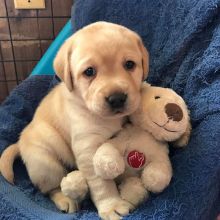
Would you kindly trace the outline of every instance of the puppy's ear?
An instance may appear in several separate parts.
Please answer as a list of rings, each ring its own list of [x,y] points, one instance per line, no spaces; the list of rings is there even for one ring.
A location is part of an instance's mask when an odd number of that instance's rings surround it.
[[[149,70],[149,54],[143,43],[144,42],[140,39],[142,38],[139,38],[139,47],[141,51],[142,55],[142,60],[143,76],[143,81],[147,78]]]
[[[71,72],[70,63],[70,57],[72,52],[73,44],[73,39],[71,36],[70,38],[66,40],[59,50],[54,60],[54,62],[53,64],[55,72],[58,76],[66,85],[69,91],[72,91],[73,89],[73,77]]]
[[[177,140],[174,142],[173,141],[173,146],[179,148],[186,146],[188,144],[190,137],[192,127],[191,129],[191,124],[189,121],[186,129],[186,130],[182,136]]]

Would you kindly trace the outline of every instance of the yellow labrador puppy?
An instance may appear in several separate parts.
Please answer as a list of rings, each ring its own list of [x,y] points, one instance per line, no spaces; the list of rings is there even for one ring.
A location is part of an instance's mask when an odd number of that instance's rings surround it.
[[[92,198],[98,210],[100,216],[104,219],[117,219],[129,213],[130,205],[121,199],[114,182],[110,180],[103,180],[95,175],[92,158],[98,147],[104,142],[121,129],[123,117],[132,113],[137,109],[140,99],[140,89],[142,80],[148,75],[148,54],[139,36],[132,31],[122,26],[105,22],[98,22],[87,26],[77,32],[64,43],[57,55],[54,62],[54,69],[63,82],[54,88],[42,101],[37,110],[31,123],[22,131],[19,141],[5,150],[0,161],[0,169],[3,176],[12,184],[14,176],[12,167],[15,157],[20,155],[26,166],[31,180],[43,193],[49,193],[51,198],[59,209],[69,212],[74,212],[77,208],[77,202],[63,195],[59,188],[62,178],[67,174],[66,167],[72,168],[76,165],[87,180]]]

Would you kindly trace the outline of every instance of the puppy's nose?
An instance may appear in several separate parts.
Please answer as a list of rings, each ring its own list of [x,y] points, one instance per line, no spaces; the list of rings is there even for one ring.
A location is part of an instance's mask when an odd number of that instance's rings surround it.
[[[167,105],[166,103],[165,110],[165,111],[169,119],[172,119],[174,121],[181,121],[183,117],[183,112],[182,110],[177,104],[173,103],[168,103]]]
[[[119,109],[124,107],[127,97],[127,95],[123,93],[115,93],[106,98],[106,100],[109,105],[112,109]]]

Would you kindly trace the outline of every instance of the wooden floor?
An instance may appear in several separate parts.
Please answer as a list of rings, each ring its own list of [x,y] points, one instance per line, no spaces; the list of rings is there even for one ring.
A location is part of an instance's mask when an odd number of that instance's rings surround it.
[[[14,0],[0,0],[0,104],[15,86],[27,77],[53,40],[70,17],[73,0],[45,0],[46,4],[46,9],[42,10],[16,10],[14,7]]]

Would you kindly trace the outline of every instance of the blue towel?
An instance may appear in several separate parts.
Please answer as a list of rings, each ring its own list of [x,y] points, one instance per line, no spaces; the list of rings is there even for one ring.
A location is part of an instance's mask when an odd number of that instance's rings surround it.
[[[140,206],[131,214],[124,219],[136,220],[142,219],[187,220],[208,220],[215,219],[220,210],[220,95],[220,0],[168,0],[164,1],[138,0],[76,0],[73,9],[72,20],[74,31],[90,23],[101,20],[122,24],[134,30],[140,34],[151,55],[149,82],[156,85],[172,88],[185,99],[191,112],[193,129],[191,139],[186,149],[182,150],[172,150],[171,159],[174,171],[174,175],[170,185],[165,191],[158,195],[152,195],[150,199]],[[49,199],[39,193],[30,182],[24,167],[20,161],[15,164],[16,186],[11,186],[0,177],[0,219],[94,219],[98,219],[97,213],[90,200],[86,200],[83,204],[82,209],[79,213],[70,215],[59,213]],[[46,76],[35,77],[29,78],[16,88],[0,108],[0,150],[2,151],[7,145],[16,141],[21,130],[31,119],[35,109],[40,100],[48,91],[53,81],[52,77]]]

